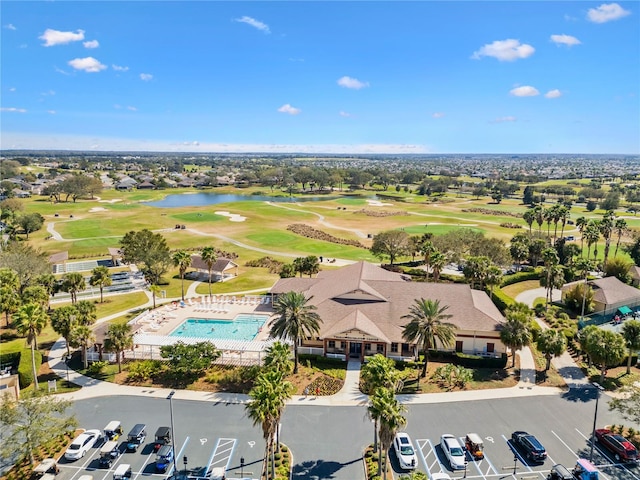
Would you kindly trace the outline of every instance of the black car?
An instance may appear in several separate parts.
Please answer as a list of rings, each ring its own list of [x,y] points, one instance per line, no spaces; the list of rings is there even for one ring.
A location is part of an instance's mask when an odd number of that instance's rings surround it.
[[[512,443],[514,447],[521,451],[528,460],[532,462],[537,462],[541,463],[545,461],[547,454],[546,450],[542,444],[537,440],[535,436],[523,431],[517,431],[512,434]]]

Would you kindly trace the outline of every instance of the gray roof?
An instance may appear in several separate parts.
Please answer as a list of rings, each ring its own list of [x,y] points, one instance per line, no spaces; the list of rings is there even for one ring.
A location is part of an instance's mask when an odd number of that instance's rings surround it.
[[[467,284],[452,284],[411,282],[403,275],[391,272],[366,262],[360,262],[335,270],[322,271],[316,278],[295,278],[281,279],[271,288],[271,293],[277,294],[292,291],[304,292],[322,319],[320,337],[325,338],[346,331],[356,329],[381,340],[401,343],[403,327],[410,321],[404,317],[415,302],[422,298],[440,301],[441,306],[448,305],[447,313],[453,315],[448,321],[456,325],[459,330],[489,332],[495,332],[501,329],[504,318],[485,292],[473,290]]]
[[[607,305],[617,305],[626,303],[637,304],[640,300],[640,290],[624,283],[614,276],[610,276],[604,278],[588,281],[594,292],[594,301]],[[569,289],[582,282],[581,280],[564,285],[563,290]]]
[[[229,259],[225,258],[218,258],[212,267],[212,272],[216,272],[221,273],[229,269],[234,268],[238,266],[236,263]],[[203,261],[200,255],[191,255],[191,267],[199,270],[208,271],[208,267],[207,263]]]

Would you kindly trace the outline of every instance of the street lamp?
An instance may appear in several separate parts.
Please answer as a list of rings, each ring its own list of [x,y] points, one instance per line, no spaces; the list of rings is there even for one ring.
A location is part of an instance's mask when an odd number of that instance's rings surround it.
[[[464,474],[463,478],[467,478],[467,470],[468,462],[466,459],[464,463],[465,471],[464,469]]]
[[[187,467],[188,459],[186,455],[183,457],[184,467],[184,478],[187,479]]]
[[[243,469],[245,462],[245,458],[243,457],[240,458],[241,473],[241,477],[244,478]]]
[[[593,454],[595,439],[595,434],[597,419],[598,406],[598,402],[600,397],[600,392],[604,390],[602,386],[595,382],[591,384],[597,389],[596,394],[596,399],[594,417],[592,433],[591,437],[591,441],[589,461],[592,462],[593,460]]]
[[[175,431],[174,427],[173,416],[172,399],[176,391],[172,390],[169,394],[167,398],[170,404],[170,412],[171,434],[172,438],[171,440],[172,444],[173,470],[173,475],[176,476],[177,474],[176,458],[175,449]]]

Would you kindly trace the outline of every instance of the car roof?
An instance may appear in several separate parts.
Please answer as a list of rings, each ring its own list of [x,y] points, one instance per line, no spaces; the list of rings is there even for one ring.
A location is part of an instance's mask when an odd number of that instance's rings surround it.
[[[448,444],[455,444],[459,445],[459,443],[457,439],[452,435],[448,434],[446,434],[441,437],[443,441]]]

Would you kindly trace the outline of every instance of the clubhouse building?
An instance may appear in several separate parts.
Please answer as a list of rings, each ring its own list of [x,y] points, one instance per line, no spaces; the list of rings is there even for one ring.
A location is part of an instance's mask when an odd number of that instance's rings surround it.
[[[302,353],[310,353],[345,359],[356,358],[361,360],[377,353],[396,359],[415,357],[415,345],[408,344],[402,337],[404,327],[410,320],[402,317],[410,313],[410,307],[419,299],[439,300],[441,306],[449,305],[446,313],[452,316],[446,321],[457,326],[454,346],[446,348],[438,343],[437,350],[446,350],[493,357],[506,353],[506,348],[500,340],[500,331],[506,320],[485,292],[471,289],[468,284],[451,284],[412,282],[407,276],[389,271],[367,262],[360,262],[335,270],[322,271],[314,278],[288,278],[278,280],[270,291],[276,301],[277,295],[292,291],[303,292],[322,320],[318,337],[305,339],[298,350]]]

